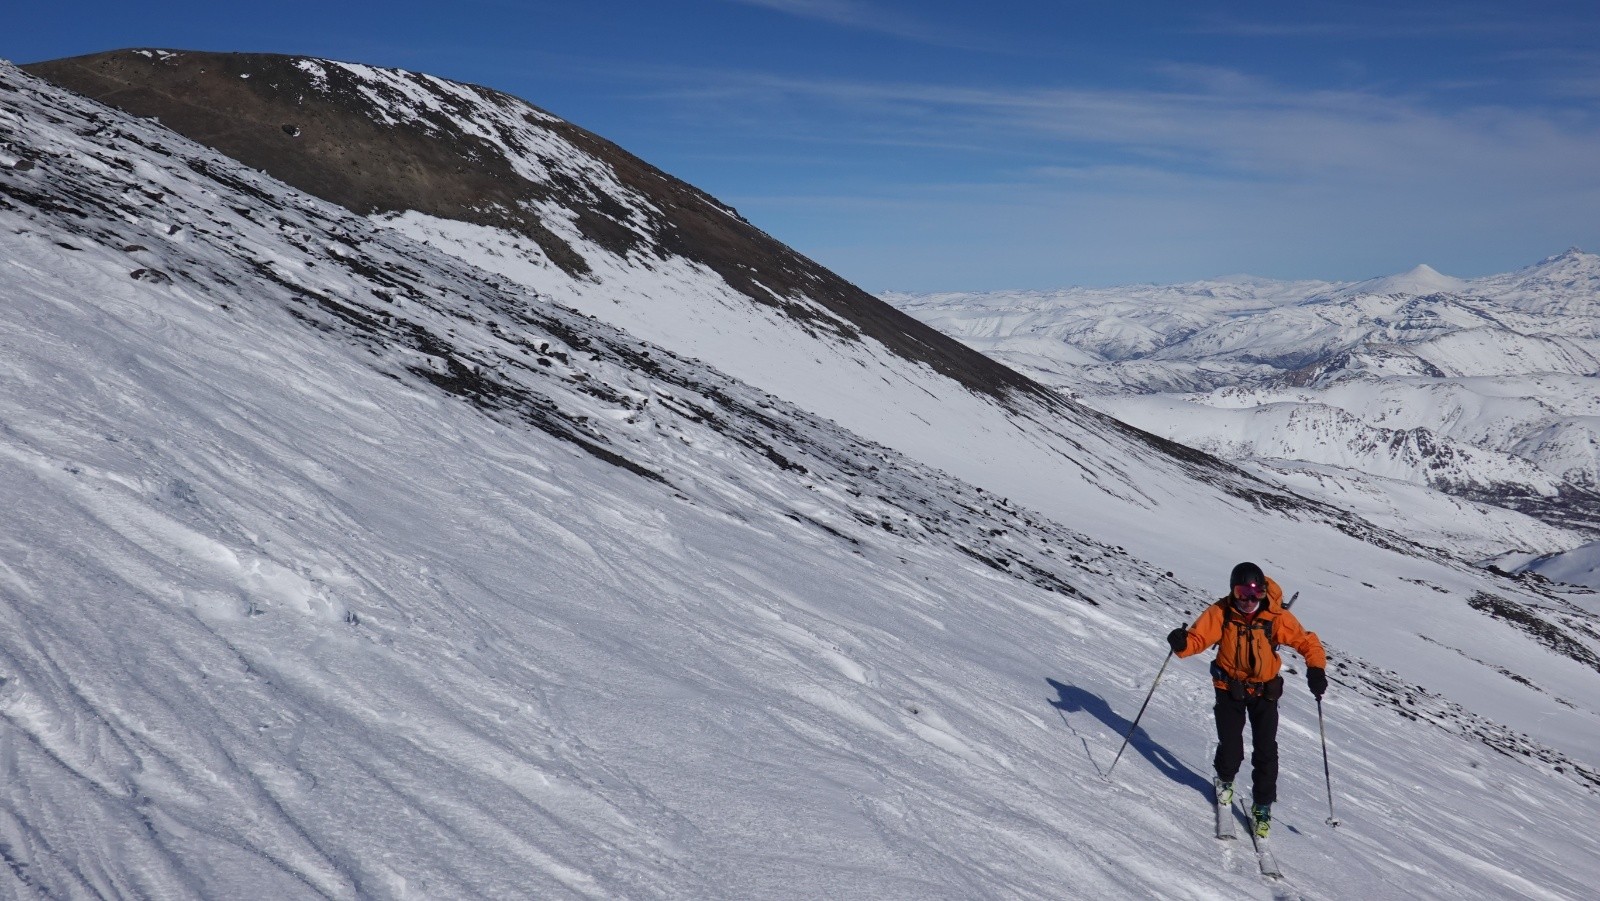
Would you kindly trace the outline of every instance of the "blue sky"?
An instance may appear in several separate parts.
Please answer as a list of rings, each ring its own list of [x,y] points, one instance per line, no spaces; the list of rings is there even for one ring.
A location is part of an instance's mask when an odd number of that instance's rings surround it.
[[[1241,273],[1283,278],[1360,279],[1426,264],[1463,278],[1516,269],[1572,246],[1600,252],[1600,5],[1587,2],[1219,3],[1209,1],[1128,3],[906,0],[439,0],[91,3],[21,3],[4,14],[0,57],[25,62],[131,46],[297,53],[407,68],[502,89],[582,125],[739,208],[748,220],[870,290],[978,290],[1178,281]]]

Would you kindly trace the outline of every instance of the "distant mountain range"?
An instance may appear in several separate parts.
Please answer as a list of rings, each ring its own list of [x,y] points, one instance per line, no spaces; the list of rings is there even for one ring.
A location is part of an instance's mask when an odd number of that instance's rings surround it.
[[[1453,278],[1424,265],[1402,274],[1349,283],[1277,281],[1243,276],[1176,285],[975,294],[884,295],[893,304],[974,347],[1127,422],[1277,476],[1331,503],[1356,496],[1374,519],[1416,535],[1418,522],[1453,523],[1430,541],[1468,556],[1562,552],[1600,535],[1600,256],[1572,249],[1516,272],[1469,280]],[[1451,510],[1462,500],[1479,504],[1470,516],[1429,516],[1424,507]],[[1402,483],[1448,495],[1449,499],[1400,487]]]

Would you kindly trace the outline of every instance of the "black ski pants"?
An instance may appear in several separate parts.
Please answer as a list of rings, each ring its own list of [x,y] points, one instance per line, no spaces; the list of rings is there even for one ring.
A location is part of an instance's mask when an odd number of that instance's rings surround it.
[[[1214,762],[1218,779],[1233,782],[1244,760],[1243,727],[1248,719],[1252,735],[1252,802],[1260,804],[1275,803],[1278,771],[1278,706],[1276,701],[1261,697],[1248,700],[1235,700],[1227,691],[1218,689],[1216,693],[1215,717],[1219,742]]]

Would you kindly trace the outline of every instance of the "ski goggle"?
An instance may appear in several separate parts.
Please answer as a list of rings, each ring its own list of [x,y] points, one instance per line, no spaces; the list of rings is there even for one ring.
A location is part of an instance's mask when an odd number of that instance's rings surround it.
[[[1259,600],[1265,596],[1265,586],[1255,582],[1251,582],[1233,586],[1233,593],[1235,598],[1244,601]]]

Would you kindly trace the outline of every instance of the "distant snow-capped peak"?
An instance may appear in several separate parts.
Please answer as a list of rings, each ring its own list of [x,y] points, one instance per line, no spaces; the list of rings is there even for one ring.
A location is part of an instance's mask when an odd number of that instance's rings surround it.
[[[1443,274],[1426,264],[1420,264],[1407,272],[1364,280],[1331,292],[1332,297],[1351,297],[1365,295],[1424,295],[1440,293],[1460,293],[1468,288],[1469,282]]]

